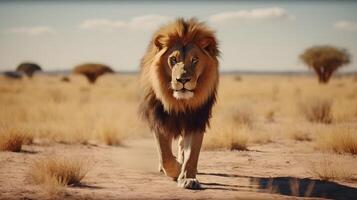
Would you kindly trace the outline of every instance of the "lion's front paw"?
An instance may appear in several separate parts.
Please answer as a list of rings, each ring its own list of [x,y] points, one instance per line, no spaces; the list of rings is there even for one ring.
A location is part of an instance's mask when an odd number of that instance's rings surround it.
[[[163,163],[163,166],[161,168],[166,175],[172,178],[173,178],[174,181],[176,181],[179,175],[181,167],[181,163],[180,165],[175,159],[173,162],[169,162]]]
[[[195,190],[202,189],[202,188],[198,180],[194,178],[186,178],[178,180],[178,187],[184,188],[187,189],[191,189]]]

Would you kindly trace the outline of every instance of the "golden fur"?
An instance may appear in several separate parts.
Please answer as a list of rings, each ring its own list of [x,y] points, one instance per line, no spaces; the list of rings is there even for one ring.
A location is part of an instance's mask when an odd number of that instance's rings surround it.
[[[195,110],[207,102],[210,97],[215,96],[216,90],[218,83],[218,58],[219,52],[216,39],[214,32],[203,23],[193,19],[185,20],[181,18],[163,26],[154,34],[147,51],[144,56],[141,63],[141,84],[145,92],[144,95],[146,96],[154,94],[164,107],[165,111],[177,113]],[[187,99],[178,99],[173,96],[173,90],[169,85],[174,83],[175,78],[173,78],[174,73],[171,74],[169,64],[167,60],[169,56],[177,46],[184,47],[190,46],[195,52],[200,52],[200,60],[195,69],[187,69],[194,71],[195,77],[194,97]]]

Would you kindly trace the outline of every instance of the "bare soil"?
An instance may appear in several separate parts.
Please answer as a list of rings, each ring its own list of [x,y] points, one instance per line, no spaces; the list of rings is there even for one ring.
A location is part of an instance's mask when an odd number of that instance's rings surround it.
[[[0,152],[0,199],[146,199],[288,199],[305,198],[314,199],[318,198],[337,199],[357,199],[357,180],[343,181],[322,181],[309,172],[309,166],[318,160],[323,155],[313,150],[312,144],[308,142],[297,142],[290,140],[283,140],[263,145],[251,146],[248,151],[203,151],[200,157],[198,178],[203,186],[203,190],[185,190],[177,187],[175,182],[158,171],[158,161],[153,138],[130,140],[126,141],[124,146],[116,147],[101,145],[74,145],[53,143],[46,145],[42,144],[26,145],[21,153],[5,152]],[[37,159],[51,156],[62,156],[87,158],[94,164],[80,186],[68,186],[63,193],[50,196],[43,186],[33,185],[26,181],[26,174],[32,162]],[[357,158],[350,164],[357,167]],[[356,167],[351,168],[356,171]]]

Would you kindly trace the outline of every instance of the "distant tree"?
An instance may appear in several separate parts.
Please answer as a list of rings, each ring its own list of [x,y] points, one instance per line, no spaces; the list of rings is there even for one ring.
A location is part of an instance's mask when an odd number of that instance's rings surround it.
[[[307,49],[300,55],[300,59],[310,68],[314,70],[318,77],[319,82],[325,84],[329,81],[333,73],[339,68],[350,63],[350,55],[346,49],[339,49],[335,47],[325,45],[327,46],[315,46]]]
[[[60,80],[63,82],[70,82],[70,80],[68,76],[63,76]]]
[[[21,72],[13,71],[6,71],[5,73],[4,71],[4,76],[10,79],[20,79],[22,78],[22,74]]]
[[[21,63],[16,69],[16,71],[21,72],[25,74],[30,78],[32,78],[33,74],[37,71],[42,71],[41,67],[37,64],[33,63],[29,63],[25,62],[26,63]]]
[[[82,75],[86,77],[89,82],[89,83],[93,84],[96,82],[97,78],[105,74],[110,73],[114,73],[114,72],[111,68],[107,66],[102,64],[90,63],[85,63],[87,64],[82,64],[75,67],[73,71],[73,73]]]

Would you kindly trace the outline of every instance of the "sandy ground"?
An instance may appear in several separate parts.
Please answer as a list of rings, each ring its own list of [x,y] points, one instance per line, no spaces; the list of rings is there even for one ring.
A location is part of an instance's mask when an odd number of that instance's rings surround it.
[[[308,197],[314,199],[318,198],[339,199],[357,199],[357,181],[343,182],[320,181],[312,177],[308,170],[308,165],[321,157],[320,153],[314,153],[313,149],[308,142],[296,142],[289,140],[284,140],[269,144],[250,147],[250,151],[203,151],[200,157],[198,178],[203,186],[203,190],[185,190],[176,187],[176,183],[157,171],[158,166],[155,146],[152,138],[125,141],[124,147],[114,147],[102,145],[68,145],[64,144],[38,145],[25,146],[24,151],[19,153],[5,152],[0,152],[0,199],[54,199],[40,186],[32,185],[26,182],[26,174],[31,163],[38,158],[57,155],[74,156],[90,159],[94,163],[91,169],[83,181],[83,185],[78,187],[68,187],[59,199],[171,199],[265,199],[292,199]],[[357,158],[351,164],[357,167]]]

